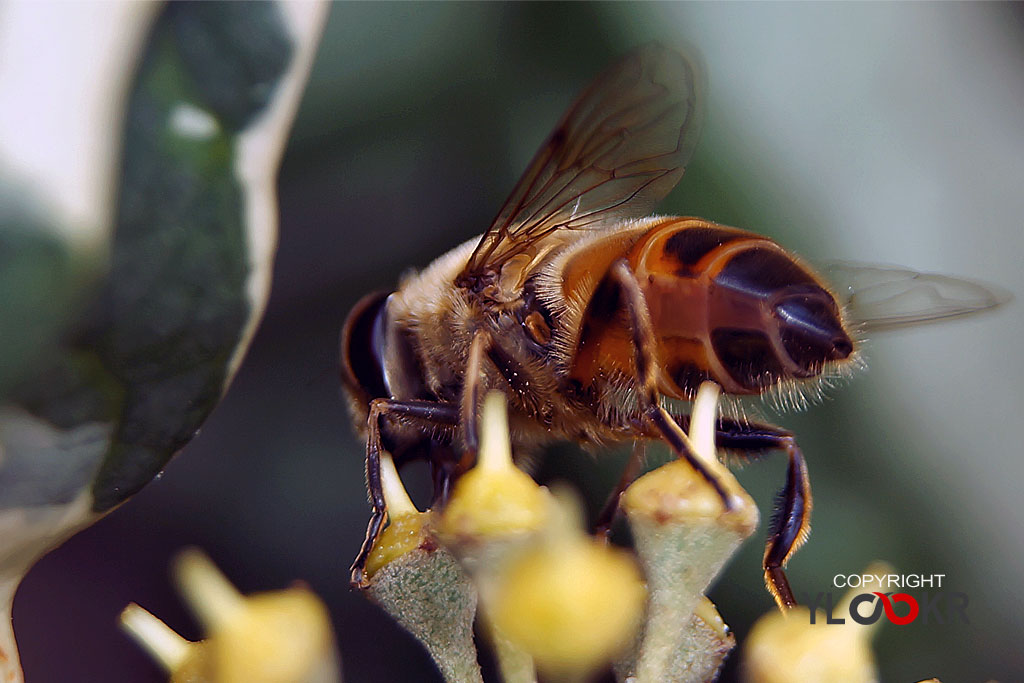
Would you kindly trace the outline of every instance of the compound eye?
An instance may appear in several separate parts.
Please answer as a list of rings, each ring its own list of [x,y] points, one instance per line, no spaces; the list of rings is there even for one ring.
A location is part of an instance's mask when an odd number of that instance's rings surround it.
[[[818,374],[826,363],[845,359],[853,353],[854,345],[844,328],[836,305],[828,293],[823,290],[819,292],[787,295],[775,305],[773,311],[780,327],[780,336],[787,353],[793,361],[809,375]]]
[[[365,392],[368,398],[385,397],[389,395],[384,378],[384,355],[382,326],[388,292],[376,292],[365,297],[357,303],[347,318],[342,332],[341,353],[342,377],[351,390]]]

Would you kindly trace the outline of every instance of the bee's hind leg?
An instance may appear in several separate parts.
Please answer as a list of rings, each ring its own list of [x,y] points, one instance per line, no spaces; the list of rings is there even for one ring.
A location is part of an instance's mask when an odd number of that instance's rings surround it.
[[[806,463],[792,433],[775,426],[720,418],[716,430],[716,446],[734,453],[747,460],[761,459],[770,451],[781,450],[786,452],[789,458],[786,482],[777,497],[775,512],[772,518],[763,563],[765,584],[780,608],[785,610],[798,604],[783,569],[790,558],[806,540],[809,534],[812,498]],[[620,494],[636,478],[625,475],[602,513],[601,519],[607,519],[609,526],[617,511]],[[659,438],[662,434],[636,417],[633,421],[639,433],[652,438]],[[670,415],[671,422],[684,430],[689,429],[690,415]]]
[[[353,587],[361,588],[366,587],[365,564],[382,529],[387,510],[382,486],[380,457],[383,450],[381,439],[380,424],[382,418],[420,422],[430,426],[454,426],[458,424],[459,416],[458,406],[454,404],[417,400],[407,401],[379,398],[372,401],[369,408],[366,459],[366,479],[372,510],[365,537],[360,550],[350,568],[350,582]]]
[[[806,463],[800,449],[791,433],[774,426],[723,419],[719,423],[716,439],[717,446],[737,453],[746,459],[758,459],[773,450],[781,450],[787,453],[789,460],[785,486],[778,492],[763,561],[765,584],[780,608],[785,610],[798,604],[783,570],[789,559],[809,536],[812,498]]]

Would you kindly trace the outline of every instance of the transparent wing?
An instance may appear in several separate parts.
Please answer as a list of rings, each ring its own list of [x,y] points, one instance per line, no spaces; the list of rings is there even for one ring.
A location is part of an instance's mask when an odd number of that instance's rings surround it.
[[[1009,293],[990,286],[958,278],[932,273],[923,273],[905,268],[848,262],[835,262],[825,267],[825,274],[835,289],[841,304],[845,304],[850,317],[866,331],[883,330],[959,317],[991,309],[1003,304],[1013,298]]]
[[[695,146],[700,120],[698,74],[691,61],[676,52],[654,43],[635,50],[596,79],[573,104],[529,166],[466,264],[463,277],[496,270],[508,259],[527,250],[539,240],[557,230],[593,228],[615,218],[644,215],[676,185]]]

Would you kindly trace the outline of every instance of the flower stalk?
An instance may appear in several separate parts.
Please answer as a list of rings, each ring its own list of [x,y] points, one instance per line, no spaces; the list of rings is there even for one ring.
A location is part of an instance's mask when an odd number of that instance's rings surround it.
[[[538,542],[552,514],[552,499],[547,489],[536,484],[533,479],[514,465],[505,399],[499,392],[491,392],[485,398],[481,413],[480,446],[477,465],[457,480],[450,500],[439,517],[436,531],[439,542],[452,552],[473,582],[485,605],[492,603],[499,572],[514,558]],[[494,623],[488,608],[480,616],[489,637],[505,683],[534,683],[537,679],[533,657]]]
[[[703,609],[707,619],[693,617],[705,599],[703,594],[738,547],[755,529],[759,518],[755,503],[718,459],[714,441],[716,425],[718,386],[708,382],[702,385],[695,400],[689,435],[681,435],[690,449],[719,482],[732,503],[727,510],[720,495],[706,479],[684,460],[675,460],[637,479],[624,493],[621,504],[633,532],[636,550],[644,569],[650,595],[647,616],[637,653],[618,668],[639,683],[662,681],[706,681],[708,670],[716,671],[722,660],[721,650],[731,648],[732,639],[723,632],[718,638],[707,627],[718,620]],[[710,650],[701,650],[696,644],[710,639],[716,642]]]
[[[406,491],[390,456],[382,454],[381,469],[382,483],[390,521],[367,561],[368,586],[365,592],[423,645],[448,683],[483,683],[473,636],[473,625],[477,603],[477,590],[452,555],[435,541],[428,526],[431,515],[416,509]]]

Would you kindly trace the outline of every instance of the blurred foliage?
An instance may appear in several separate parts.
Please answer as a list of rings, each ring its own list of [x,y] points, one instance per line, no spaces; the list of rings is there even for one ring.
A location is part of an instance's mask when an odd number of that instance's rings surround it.
[[[114,441],[94,485],[95,508],[103,512],[142,488],[191,437],[219,399],[230,372],[229,363],[253,308],[246,287],[252,266],[245,226],[245,197],[235,170],[237,137],[258,113],[263,112],[294,51],[274,3],[246,6],[228,3],[169,5],[152,31],[128,104],[123,160],[109,276],[85,335],[87,346],[95,349],[107,369],[127,388]],[[196,133],[174,122],[176,116],[196,116],[210,128]]]
[[[128,98],[115,223],[109,250],[109,268],[100,276],[97,267],[46,231],[41,219],[31,220],[24,196],[3,197],[0,237],[0,315],[4,356],[0,363],[0,395],[64,431],[91,422],[114,423],[114,434],[92,489],[94,510],[106,511],[143,487],[194,434],[219,398],[229,375],[229,365],[254,306],[246,289],[252,266],[246,234],[245,196],[237,178],[234,153],[239,133],[266,107],[294,51],[274,5],[169,4],[154,25]]]
[[[53,358],[72,311],[89,288],[80,264],[76,265],[68,248],[50,229],[41,209],[33,204],[31,193],[23,192],[8,179],[0,177],[0,321],[0,348],[4,349],[0,363],[0,400]]]
[[[102,83],[59,84],[59,76],[34,89],[30,79],[4,81],[7,107],[29,141],[65,133],[36,120],[41,102],[60,101],[69,109],[92,106],[109,83],[116,102],[80,129],[69,124],[67,136],[89,169],[102,176],[85,200],[97,213],[84,219],[62,204],[63,194],[74,194],[76,181],[42,149],[36,167],[19,158],[17,145],[3,145],[2,165],[10,164],[12,177],[0,177],[0,500],[0,588],[0,671],[6,680],[22,680],[7,613],[20,579],[38,557],[142,488],[193,437],[222,394],[250,340],[249,333],[264,309],[266,288],[252,286],[269,278],[269,254],[258,254],[254,232],[274,241],[274,196],[264,178],[274,178],[284,137],[306,73],[298,59],[304,44],[309,55],[318,37],[315,5],[285,15],[278,4],[220,3],[168,3],[131,11],[124,5],[70,7],[65,21],[48,22],[26,4],[1,15],[3,29],[58,43],[52,60],[23,65],[28,73],[52,73],[82,57],[69,35],[97,18],[121,31],[105,36]],[[114,196],[113,225],[104,224],[109,191]],[[247,144],[262,149],[260,159],[238,153]],[[280,114],[258,127],[252,125],[273,107]],[[103,163],[121,156],[118,166]],[[34,178],[30,186],[17,173]],[[80,668],[62,678],[80,676]]]

